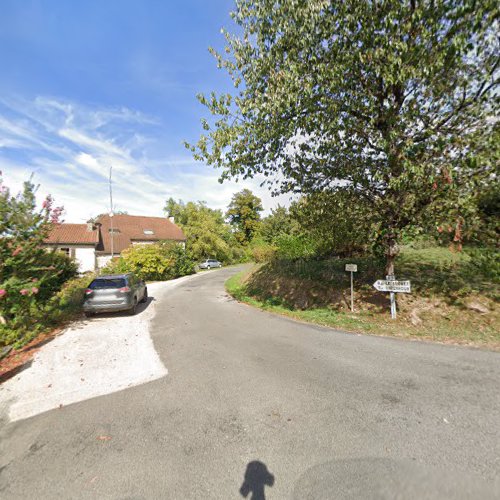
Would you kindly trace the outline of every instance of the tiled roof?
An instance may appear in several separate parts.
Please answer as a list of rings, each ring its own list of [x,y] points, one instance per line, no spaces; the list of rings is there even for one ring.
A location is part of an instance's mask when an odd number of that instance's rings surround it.
[[[45,241],[48,244],[72,244],[95,245],[97,244],[99,237],[98,231],[96,228],[90,229],[87,224],[79,224],[64,223],[60,224],[54,224],[49,235]]]
[[[181,229],[167,218],[163,217],[155,217],[124,215],[113,215],[113,249],[114,253],[119,253],[133,244],[131,242],[144,241],[152,241],[150,242],[165,240],[184,241],[187,239]],[[96,251],[108,254],[111,253],[111,236],[110,238],[111,220],[109,215],[103,215],[97,220],[101,225],[101,237]],[[152,232],[152,234],[144,234],[147,233]]]

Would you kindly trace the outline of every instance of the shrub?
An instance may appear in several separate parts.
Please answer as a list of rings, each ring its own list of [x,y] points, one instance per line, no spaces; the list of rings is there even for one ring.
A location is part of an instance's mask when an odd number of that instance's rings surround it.
[[[466,247],[465,252],[470,258],[468,266],[472,274],[477,274],[488,278],[494,282],[500,282],[500,253],[495,247]]]
[[[17,348],[25,344],[34,338],[40,333],[74,317],[82,311],[82,307],[85,290],[95,276],[92,272],[82,277],[77,277],[67,281],[57,293],[51,296],[50,300],[37,304],[29,302],[30,297],[26,294],[25,314],[16,315],[16,321],[8,324],[0,324],[0,346],[5,345],[12,345]]]
[[[259,241],[255,243],[253,241],[249,249],[249,256],[251,260],[257,263],[269,262],[276,256],[277,249],[278,248],[263,241]]]
[[[41,210],[37,208],[35,195],[36,189],[31,181],[25,182],[23,191],[15,197],[11,195],[9,189],[2,185],[0,181],[0,346],[20,342],[39,331],[46,313],[47,304],[66,281],[76,275],[77,265],[66,256],[57,252],[47,252],[43,247],[43,242],[51,228],[52,224],[58,224],[62,207],[53,208],[53,199],[49,196],[43,201]]]
[[[170,242],[161,242],[153,244],[132,246],[124,251],[119,259],[110,263],[102,271],[111,274],[118,273],[133,272],[142,279],[147,280],[167,280],[186,275],[195,273],[194,263],[188,258],[184,249],[180,245]]]
[[[295,236],[297,235],[282,235],[277,239],[276,244],[277,245],[276,256],[279,259],[287,260],[310,259],[316,255],[318,248],[317,244],[313,239],[303,235]]]
[[[60,291],[52,298],[50,305],[53,311],[53,317],[59,313],[61,314],[61,319],[62,319],[71,314],[81,311],[84,297],[85,291],[89,285],[96,276],[94,273],[88,273],[83,276],[72,279],[66,282]]]

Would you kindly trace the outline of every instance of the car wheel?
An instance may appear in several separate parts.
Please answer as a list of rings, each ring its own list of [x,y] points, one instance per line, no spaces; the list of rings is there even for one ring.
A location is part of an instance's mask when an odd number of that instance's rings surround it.
[[[148,291],[146,286],[145,288],[144,295],[141,301],[141,303],[146,303],[148,299]]]
[[[89,318],[93,316],[94,316],[95,313],[94,313],[90,311],[85,311],[84,314],[87,318]]]
[[[129,311],[129,315],[135,315],[137,311],[137,299],[138,298],[134,297],[133,305],[130,309]]]

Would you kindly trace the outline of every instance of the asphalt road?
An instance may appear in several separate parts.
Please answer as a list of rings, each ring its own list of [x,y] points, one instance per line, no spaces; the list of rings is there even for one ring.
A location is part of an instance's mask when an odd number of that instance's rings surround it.
[[[500,498],[500,354],[473,349],[350,334],[298,323],[239,304],[225,294],[223,284],[234,269],[207,272],[158,297],[152,331],[154,345],[169,374],[152,382],[3,425],[0,431],[0,498],[5,499],[35,498],[164,499],[258,499],[433,498]]]

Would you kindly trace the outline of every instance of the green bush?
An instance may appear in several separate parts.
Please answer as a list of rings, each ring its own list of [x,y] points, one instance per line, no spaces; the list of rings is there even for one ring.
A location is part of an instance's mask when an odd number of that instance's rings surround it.
[[[43,251],[37,258],[36,266],[28,270],[21,270],[11,275],[0,284],[1,294],[0,301],[0,314],[8,327],[13,330],[31,328],[37,323],[40,313],[54,296],[61,288],[65,282],[76,275],[77,268],[75,263],[61,253]]]
[[[108,262],[105,267],[101,268],[101,274],[124,274],[131,271],[130,267],[123,258],[122,256],[117,256]]]
[[[22,301],[17,300],[13,309],[14,315],[12,320],[0,325],[0,346],[12,345],[16,348],[20,347],[34,338],[40,333],[55,326],[63,321],[70,319],[81,312],[84,294],[85,290],[94,277],[94,274],[88,274],[82,277],[77,277],[67,281],[58,292],[51,296],[49,300],[37,303],[35,294],[22,295]]]
[[[81,311],[86,289],[96,276],[94,273],[88,273],[83,276],[72,279],[65,283],[61,290],[54,296],[49,305],[51,309],[53,318],[59,314],[61,319],[65,319],[68,315]]]
[[[318,248],[317,244],[313,239],[303,235],[281,235],[276,241],[277,250],[276,251],[276,256],[278,259],[289,260],[308,259],[312,258],[316,255]]]
[[[248,250],[249,258],[254,262],[259,263],[268,262],[274,259],[278,248],[274,246],[263,241],[252,242],[252,243]]]
[[[470,258],[468,266],[472,274],[478,274],[487,277],[492,281],[498,283],[500,280],[500,253],[495,247],[466,247],[465,252]]]
[[[62,208],[53,206],[53,199],[48,195],[42,203],[42,209],[37,208],[36,197],[36,188],[31,181],[25,182],[23,192],[13,196],[7,187],[3,186],[0,178],[0,346],[23,342],[26,338],[34,336],[43,326],[47,313],[48,304],[66,281],[76,275],[77,264],[61,253],[47,250],[43,247],[43,243],[54,224],[58,224]]]
[[[153,244],[132,246],[123,252],[120,258],[110,263],[101,271],[112,274],[132,272],[142,279],[151,281],[158,280],[167,280],[194,273],[195,269],[194,263],[190,260],[182,246],[178,244],[170,242],[161,242]]]

